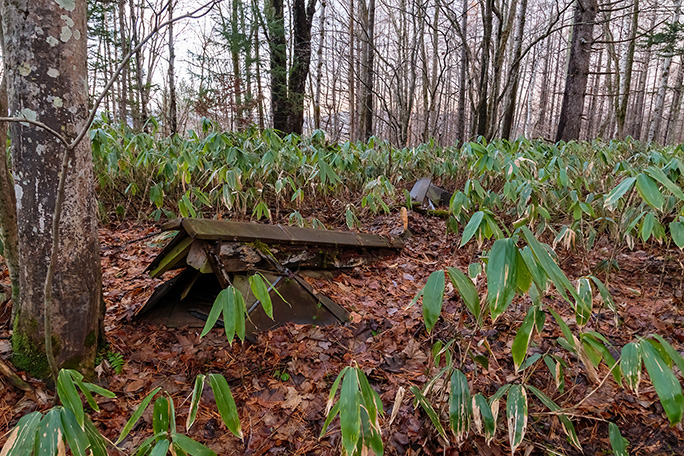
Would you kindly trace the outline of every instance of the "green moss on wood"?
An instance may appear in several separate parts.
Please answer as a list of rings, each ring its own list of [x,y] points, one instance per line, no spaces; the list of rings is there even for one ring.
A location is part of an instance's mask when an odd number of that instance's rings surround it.
[[[97,341],[97,335],[95,331],[91,331],[86,337],[84,342],[84,346],[89,347],[91,347],[95,345]]]
[[[72,369],[80,372],[84,372],[89,366],[83,365],[83,358],[80,356],[75,356],[68,359],[63,362],[61,368],[66,369]]]
[[[46,355],[42,346],[35,343],[27,336],[16,330],[16,324],[12,339],[12,347],[13,351],[12,362],[17,368],[24,371],[37,378],[48,378],[50,375],[50,370]]]

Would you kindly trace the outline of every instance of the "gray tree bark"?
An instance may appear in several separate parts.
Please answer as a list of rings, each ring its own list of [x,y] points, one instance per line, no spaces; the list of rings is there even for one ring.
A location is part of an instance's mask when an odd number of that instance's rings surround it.
[[[582,118],[589,70],[594,23],[598,8],[596,0],[577,0],[575,10],[570,53],[565,87],[556,137],[556,141],[579,139]]]
[[[659,133],[662,118],[664,102],[670,73],[673,56],[671,53],[668,53],[663,60],[661,70],[659,85],[654,108],[647,138],[649,142],[654,141]],[[675,7],[672,23],[677,24],[679,20],[681,4],[681,0],[675,0],[674,9]]]
[[[71,140],[82,129],[88,118],[86,26],[86,0],[3,0],[0,6],[4,34],[5,66],[7,72],[9,111],[11,115],[39,121]],[[51,289],[54,305],[48,309],[52,347],[58,366],[74,368],[87,373],[92,370],[95,356],[102,333],[103,308],[91,150],[89,141],[82,141],[73,150],[65,181],[65,196],[59,229],[60,239],[57,261],[53,263],[54,279]],[[18,220],[19,272],[20,293],[12,340],[15,365],[36,375],[45,376],[50,374],[44,349],[44,288],[53,239],[52,222],[55,210],[60,169],[66,146],[46,130],[25,124],[13,123],[10,128],[11,148]]]
[[[3,252],[9,271],[11,283],[13,308],[12,315],[13,320],[18,308],[19,294],[19,283],[18,242],[16,200],[13,181],[9,171],[5,148],[0,156],[0,234],[3,244]],[[0,83],[0,116],[8,116],[6,72]],[[6,122],[0,122],[0,144],[7,145],[7,126]]]
[[[168,115],[169,129],[169,133],[174,136],[178,130],[177,104],[176,95],[175,72],[175,54],[174,31],[173,23],[170,23],[168,30],[168,40],[169,58],[168,73],[169,95]],[[168,10],[169,20],[173,20],[174,0],[170,0]]]
[[[634,59],[636,44],[636,37],[638,30],[639,4],[639,0],[634,0],[630,34],[630,41],[628,45],[624,71],[624,82],[621,88],[621,93],[618,101],[616,114],[617,132],[618,138],[624,138],[624,132],[626,120],[627,109],[629,102]]]
[[[518,88],[522,49],[522,44],[524,36],[525,22],[527,11],[527,0],[521,0],[520,5],[516,34],[514,39],[513,62],[510,72],[510,77],[512,81],[505,107],[503,119],[501,137],[503,138],[510,139],[514,117]]]

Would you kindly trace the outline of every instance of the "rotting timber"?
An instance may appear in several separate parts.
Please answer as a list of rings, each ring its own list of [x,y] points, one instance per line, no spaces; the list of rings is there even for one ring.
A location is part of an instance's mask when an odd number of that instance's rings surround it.
[[[360,266],[393,255],[404,246],[400,239],[361,233],[321,230],[276,225],[186,218],[172,221],[162,226],[162,231],[178,231],[176,236],[146,269],[152,277],[158,278],[170,270],[183,269],[180,273],[157,288],[138,315],[149,312],[169,326],[198,326],[202,324],[220,290],[232,285],[243,294],[249,316],[246,326],[247,338],[252,339],[256,330],[268,330],[288,322],[322,325],[340,323],[348,319],[347,311],[325,296],[316,292],[301,275],[321,274],[321,270],[335,270]],[[249,275],[260,272],[270,283],[269,292],[273,305],[273,320],[267,316],[250,290]]]

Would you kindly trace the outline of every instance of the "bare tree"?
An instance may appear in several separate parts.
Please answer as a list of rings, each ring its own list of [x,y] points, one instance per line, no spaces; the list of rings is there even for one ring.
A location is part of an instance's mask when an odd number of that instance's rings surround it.
[[[596,0],[576,0],[571,43],[565,87],[556,137],[556,141],[579,139],[589,68],[591,48],[593,40],[593,29],[598,7]]]

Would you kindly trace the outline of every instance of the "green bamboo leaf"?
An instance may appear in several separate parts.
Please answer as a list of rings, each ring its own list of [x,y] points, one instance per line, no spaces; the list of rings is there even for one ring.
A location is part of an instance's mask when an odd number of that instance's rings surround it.
[[[86,456],[86,452],[89,445],[87,436],[82,426],[78,423],[74,414],[70,409],[65,408],[61,410],[61,422],[66,440],[71,451],[74,456]]]
[[[594,276],[591,276],[591,280],[593,281],[599,292],[604,302],[608,308],[612,311],[617,314],[617,308],[611,294],[607,288],[600,279]]]
[[[109,456],[106,448],[106,441],[99,431],[94,425],[90,419],[86,417],[85,424],[85,430],[90,446],[90,451],[92,452],[92,456]]]
[[[536,258],[528,245],[523,248],[520,252],[522,258],[526,266],[532,277],[533,282],[534,282],[539,290],[546,290],[548,279],[547,275]]]
[[[16,456],[31,455],[33,450],[36,437],[36,431],[43,415],[37,411],[28,414],[19,419],[16,425],[8,437],[0,453],[10,456]]]
[[[155,435],[161,432],[167,432],[169,428],[169,402],[166,397],[161,396],[156,399],[153,408],[153,431]]]
[[[361,420],[360,411],[360,398],[357,374],[355,369],[350,369],[345,373],[342,383],[340,397],[339,401],[340,405],[340,420],[342,439],[342,444],[348,455],[352,454],[360,437]]]
[[[382,405],[378,393],[372,389],[363,371],[357,367],[356,369],[364,407],[368,414],[372,426],[376,426],[378,423],[378,415],[383,413]]]
[[[514,239],[501,239],[494,242],[490,253],[486,271],[487,275],[488,301],[492,320],[494,321],[505,311],[512,301],[516,293],[517,274],[516,263],[518,252]]]
[[[527,396],[524,388],[521,385],[517,384],[511,386],[508,392],[506,407],[506,411],[510,446],[512,454],[522,442],[525,434],[527,424],[528,416]]]
[[[659,182],[681,201],[684,201],[684,193],[680,187],[680,186],[670,180],[664,172],[660,169],[656,167],[651,166],[644,171]]]
[[[473,215],[468,223],[465,227],[463,233],[461,242],[459,247],[463,247],[476,233],[480,227],[482,221],[484,217],[484,212],[478,211]]]
[[[622,348],[620,360],[620,368],[628,387],[634,391],[638,396],[638,389],[641,378],[642,369],[641,364],[641,352],[637,344],[631,341]]]
[[[684,411],[684,397],[682,393],[681,385],[674,375],[672,371],[652,344],[645,340],[638,343],[644,363],[644,364],[665,412],[672,426],[681,422]]]
[[[323,427],[319,436],[319,438],[322,438],[327,430],[332,421],[339,412],[340,405],[338,401],[327,413],[327,416]]]
[[[684,359],[679,352],[672,347],[671,344],[659,335],[655,334],[652,336],[659,341],[662,347],[666,353],[679,369],[681,374],[684,375]]]
[[[426,328],[429,332],[434,327],[441,313],[444,297],[445,279],[444,270],[439,270],[432,273],[429,277],[424,289],[423,296],[423,314]]]
[[[326,407],[326,415],[328,414],[333,406],[334,398],[339,387],[339,385],[344,375],[351,367],[346,366],[340,373],[335,380],[331,389],[329,393],[328,399]]]
[[[638,175],[636,182],[636,186],[637,190],[643,199],[650,205],[658,210],[662,210],[664,199],[655,180],[646,174],[643,173]]]
[[[563,368],[561,362],[557,360],[552,356],[544,355],[544,361],[551,375],[554,379],[555,386],[558,391],[563,392],[564,387]]]
[[[186,453],[191,456],[216,456],[216,453],[204,445],[184,435],[180,434],[174,434],[172,437],[172,442],[173,446],[182,450]]]
[[[210,312],[208,316],[204,327],[200,335],[200,338],[204,337],[215,325],[225,306],[224,301],[227,299],[228,293],[227,289],[223,289],[217,296]]]
[[[571,444],[581,451],[583,451],[575,429],[571,421],[565,414],[559,413],[558,416],[561,422],[563,428]],[[540,390],[531,385],[525,385],[525,387],[535,395],[547,408],[553,412],[559,412],[561,409],[554,401]]]
[[[61,370],[58,375],[57,382],[57,392],[60,400],[63,405],[72,412],[79,426],[83,426],[84,418],[84,411],[82,402],[70,373],[66,370]]]
[[[408,309],[414,306],[423,295],[425,290],[425,287],[422,287],[416,294],[412,300],[406,308],[407,309]]]
[[[157,387],[145,397],[126,424],[123,429],[119,437],[115,443],[115,445],[119,443],[129,434],[133,427],[141,417],[144,412],[148,406],[154,396],[159,392],[161,388]]]
[[[378,456],[383,456],[384,451],[379,423],[371,423],[367,410],[362,407],[361,412],[362,435],[357,444],[357,454],[364,454],[365,448],[369,448]]]
[[[542,356],[540,353],[536,353],[531,356],[527,357],[518,370],[522,371],[526,369],[536,363]]]
[[[260,302],[265,313],[273,320],[273,304],[268,290],[269,288],[266,284],[265,280],[261,274],[257,273],[249,277],[249,282],[251,290],[256,299]]]
[[[576,351],[577,347],[572,333],[569,327],[560,316],[560,315],[556,313],[552,308],[548,308],[557,323],[561,329],[561,330],[566,341],[573,350]]]
[[[191,401],[189,412],[186,422],[186,431],[188,431],[193,425],[197,415],[199,403],[202,395],[204,385],[205,375],[200,373],[196,378],[192,396]]]
[[[232,345],[236,331],[237,315],[235,299],[236,295],[236,291],[233,286],[229,286],[221,292],[219,296],[225,291],[224,297],[221,301],[223,306],[222,311],[225,334],[230,345]],[[217,302],[219,299],[217,296]]]
[[[511,387],[513,385],[509,384],[505,384],[500,387],[494,395],[493,395],[488,399],[490,406],[496,401],[501,400]]]
[[[91,393],[95,393],[107,398],[116,398],[116,394],[113,392],[97,385],[91,383],[85,382],[86,383],[79,382],[74,379],[79,387],[86,397],[89,395],[85,392]],[[97,405],[92,409],[99,411]],[[89,400],[88,403],[92,406]],[[73,372],[72,375],[73,378]],[[83,387],[80,386],[83,385]]]
[[[601,358],[607,365],[611,371],[612,375],[617,383],[622,387],[622,376],[620,370],[615,368],[617,363],[607,346],[612,346],[608,340],[601,334],[595,331],[587,331],[582,337],[583,342],[587,343],[591,346],[593,350],[600,354]]]
[[[652,212],[648,212],[644,218],[643,222],[641,226],[641,230],[640,234],[643,241],[646,242],[651,236],[653,232],[654,226],[655,228],[657,222],[656,218]]]
[[[621,197],[625,195],[632,187],[636,181],[636,177],[630,177],[625,179],[617,186],[607,195],[604,201],[604,206],[609,209],[614,208]]]
[[[516,335],[512,345],[511,351],[516,371],[517,372],[526,355],[532,335],[535,323],[535,316],[536,312],[534,307],[530,307],[526,316]]]
[[[149,456],[166,456],[168,452],[171,441],[164,439],[157,442],[150,453]]]
[[[522,255],[520,251],[516,248],[517,253],[516,254],[515,271],[516,281],[515,285],[516,287],[516,291],[521,295],[527,292],[530,288],[533,282],[533,278],[531,273],[528,268]]]
[[[593,295],[591,285],[591,283],[588,278],[584,277],[577,280],[577,292],[580,299],[576,302],[575,309],[575,315],[578,326],[583,326],[588,322],[592,312],[593,300]]]
[[[684,222],[671,222],[669,225],[671,237],[677,247],[684,250]]]
[[[450,384],[449,407],[450,424],[458,442],[463,441],[470,429],[470,424],[472,412],[472,402],[470,390],[466,376],[460,370],[456,369],[452,374]]]
[[[36,442],[36,456],[55,456],[58,452],[58,448],[63,436],[61,420],[62,407],[54,407],[45,414],[40,422],[36,431],[38,438]]]
[[[478,292],[473,283],[463,272],[456,268],[448,267],[447,269],[447,273],[454,287],[459,293],[462,298],[464,303],[475,319],[480,325],[481,312]]]
[[[441,423],[438,415],[434,408],[423,394],[419,388],[412,386],[410,389],[417,401],[419,403],[430,419],[433,425],[439,434],[447,441],[446,433]]]
[[[628,456],[629,454],[627,450],[627,447],[629,443],[621,434],[619,429],[617,425],[612,422],[609,422],[609,438],[613,452],[614,456]]]
[[[246,333],[246,314],[247,310],[242,293],[238,290],[234,288],[233,292],[234,294],[235,318],[235,332],[242,342],[244,342]]]
[[[239,417],[236,405],[226,379],[222,375],[216,374],[209,374],[208,377],[212,390],[214,394],[218,410],[224,423],[231,432],[236,436],[241,439],[243,438]]]
[[[546,313],[541,309],[542,305],[538,290],[535,284],[533,283],[530,288],[529,293],[534,308],[535,314],[534,318],[535,322],[535,327],[538,333],[542,333],[545,323],[546,317]]]
[[[521,230],[532,252],[549,278],[550,278],[560,295],[570,303],[567,293],[568,291],[576,302],[580,299],[577,293],[567,277],[549,254],[545,247],[539,242],[531,231],[526,227],[522,227]]]
[[[485,397],[480,393],[478,393],[473,396],[473,402],[472,406],[473,414],[473,420],[479,432],[484,431],[484,436],[488,445],[492,441],[495,435],[496,427],[496,423],[490,405]]]
[[[75,371],[70,371],[72,379],[76,385],[83,394],[88,404],[94,411],[99,411],[99,407],[91,393],[91,391],[97,392],[97,393],[106,397],[115,397],[114,393],[110,391],[92,384],[90,383],[83,382],[83,375]]]

